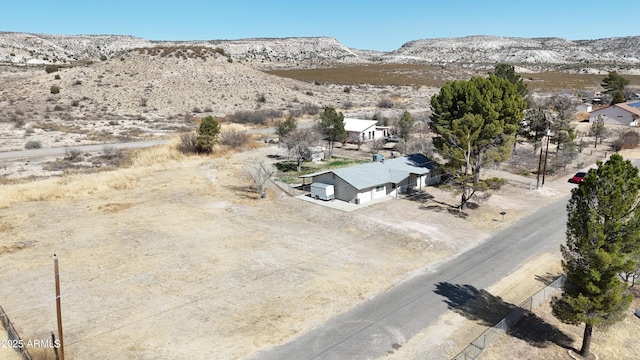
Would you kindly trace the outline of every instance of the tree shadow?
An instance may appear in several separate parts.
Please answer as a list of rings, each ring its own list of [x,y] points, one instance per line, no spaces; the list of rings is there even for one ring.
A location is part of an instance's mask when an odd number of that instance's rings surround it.
[[[446,211],[451,214],[457,217],[466,218],[470,215],[458,207],[442,201],[436,200],[434,196],[422,190],[415,190],[412,194],[405,196],[405,199],[421,203],[418,209],[434,211],[437,212]]]
[[[433,200],[435,203],[435,197],[432,195],[424,191],[420,190],[414,190],[409,194],[404,197],[404,198],[410,201],[418,202],[423,203],[429,200]]]
[[[544,275],[536,275],[535,278],[538,281],[546,285],[548,285],[554,282],[562,274],[558,273],[550,273],[548,272]]]
[[[574,339],[561,331],[560,329],[553,325],[548,323],[543,319],[533,313],[528,312],[522,319],[508,330],[507,333],[511,336],[527,341],[528,344],[534,347],[541,348],[547,347],[551,343],[555,344],[565,349],[569,349],[577,351],[572,345]]]
[[[246,199],[250,199],[252,200],[257,199],[261,196],[257,193],[256,187],[251,185],[230,185],[225,187],[227,188],[235,193],[239,196]]]
[[[483,289],[480,290],[470,285],[461,285],[442,282],[436,285],[435,293],[444,297],[449,309],[484,326],[490,327],[494,326],[514,311],[520,309],[516,305],[506,302],[499,297],[495,296]],[[523,340],[535,347],[545,347],[552,343],[570,350],[573,339],[565,334],[559,329],[532,313],[525,311],[525,316],[506,333]]]
[[[445,302],[450,309],[471,320],[477,321],[480,324],[486,326],[493,326],[511,312],[516,309],[515,305],[505,302],[499,297],[494,296],[485,290],[480,290],[470,285],[461,285],[446,283],[437,283],[435,293],[445,297]]]

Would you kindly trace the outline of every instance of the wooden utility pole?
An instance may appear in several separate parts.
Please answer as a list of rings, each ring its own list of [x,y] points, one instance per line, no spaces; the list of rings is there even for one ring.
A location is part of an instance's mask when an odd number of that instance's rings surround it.
[[[60,360],[64,360],[63,332],[61,312],[60,291],[59,271],[58,264],[58,259],[55,253],[54,255],[54,271],[55,277],[56,299],[57,321],[58,331],[58,335],[60,343],[59,356]]]
[[[544,186],[545,180],[546,171],[547,165],[548,151],[550,139],[550,132],[548,129],[547,134],[547,139],[545,155],[544,161],[544,165],[542,181],[542,186]]]

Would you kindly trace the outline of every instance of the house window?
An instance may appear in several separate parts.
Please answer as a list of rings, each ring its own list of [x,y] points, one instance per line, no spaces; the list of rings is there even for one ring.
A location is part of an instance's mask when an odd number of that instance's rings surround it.
[[[385,190],[385,186],[377,186],[376,188],[376,192],[381,192]]]

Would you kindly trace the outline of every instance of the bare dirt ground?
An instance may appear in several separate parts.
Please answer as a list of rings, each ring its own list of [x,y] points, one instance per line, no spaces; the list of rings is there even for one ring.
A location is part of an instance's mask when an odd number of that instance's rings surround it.
[[[4,290],[0,301],[24,339],[48,338],[56,328],[52,262],[54,252],[60,258],[65,346],[72,359],[179,358],[243,358],[264,347],[279,344],[385,290],[422,269],[480,242],[533,209],[564,195],[571,187],[562,177],[538,191],[506,186],[463,219],[442,211],[421,211],[419,203],[407,200],[389,200],[349,214],[291,198],[273,186],[262,201],[251,191],[244,169],[259,160],[283,151],[272,146],[221,157],[182,157],[114,172],[70,176],[27,184],[4,185],[0,215],[2,276],[0,286]],[[473,338],[474,330],[465,328],[466,324],[453,315],[434,326],[439,341],[426,341],[437,347],[448,346],[447,355],[466,347],[467,339],[455,334],[459,330]],[[508,300],[528,297],[542,284],[534,281],[522,288],[523,280],[550,271],[536,265],[495,293]],[[399,358],[411,358],[413,343],[418,355],[425,344],[411,339]],[[457,199],[435,188],[429,191],[439,201],[453,204]],[[500,210],[508,213],[502,221]]]

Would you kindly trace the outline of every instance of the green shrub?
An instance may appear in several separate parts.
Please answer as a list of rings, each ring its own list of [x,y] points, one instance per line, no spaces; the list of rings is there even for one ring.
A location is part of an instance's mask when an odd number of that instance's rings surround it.
[[[56,85],[52,85],[50,88],[50,92],[53,94],[58,94],[60,91],[60,87]]]
[[[59,71],[59,66],[55,65],[46,65],[45,68],[46,73],[51,73]]]
[[[102,61],[106,61],[107,60],[107,56],[103,54],[100,56],[100,60]]]
[[[212,116],[208,116],[203,118],[199,128],[198,133],[196,139],[196,151],[210,153],[218,140],[217,138],[220,132],[220,126],[219,122],[215,120]]]
[[[59,74],[56,74],[54,77],[55,80],[60,80],[61,78]]]
[[[349,93],[351,92],[351,88],[349,87],[345,87],[343,91],[345,93]]]

